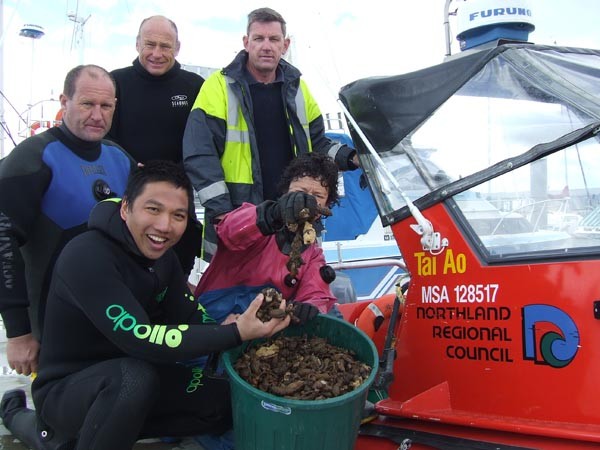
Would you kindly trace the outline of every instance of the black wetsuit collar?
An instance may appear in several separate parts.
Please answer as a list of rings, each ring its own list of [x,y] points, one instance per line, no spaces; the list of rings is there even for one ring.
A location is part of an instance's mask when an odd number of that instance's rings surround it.
[[[54,137],[60,141],[79,157],[88,161],[95,161],[100,156],[101,150],[101,141],[86,141],[81,139],[76,136],[69,130],[64,122],[58,127],[50,128],[49,132],[53,134]]]
[[[155,82],[162,82],[169,79],[176,77],[181,67],[180,62],[179,64],[176,60],[174,66],[170,70],[165,73],[161,75],[153,75],[146,70],[140,63],[137,57],[132,63],[134,69],[143,79]]]

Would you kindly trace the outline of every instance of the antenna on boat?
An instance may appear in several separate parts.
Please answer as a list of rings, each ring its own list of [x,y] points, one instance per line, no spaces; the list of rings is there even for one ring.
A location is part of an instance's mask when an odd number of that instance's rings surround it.
[[[467,51],[471,52],[493,47],[505,43],[520,42],[527,43],[530,32],[535,30],[531,5],[533,0],[512,0],[508,6],[504,0],[454,0],[460,4],[450,13],[450,5],[453,0],[445,0],[444,12],[444,26],[446,45],[446,58],[451,57],[451,43],[452,39],[450,30],[449,17],[456,16],[456,38],[459,43],[461,53]]]
[[[79,49],[80,64],[83,64],[83,51],[84,27],[86,23],[90,18],[91,14],[86,17],[85,19],[77,14],[77,11],[67,14],[68,19],[74,22],[74,26],[73,31],[71,42],[71,52],[76,45]]]
[[[355,130],[369,151],[372,157],[376,160],[384,174],[399,193],[409,209],[411,214],[417,222],[417,225],[411,225],[411,228],[421,237],[420,241],[424,250],[432,252],[436,251],[441,252],[448,244],[447,238],[441,239],[440,233],[434,231],[432,223],[424,217],[420,210],[416,207],[387,168],[381,158],[364,133],[350,114],[343,103],[338,98],[338,102],[344,114]]]

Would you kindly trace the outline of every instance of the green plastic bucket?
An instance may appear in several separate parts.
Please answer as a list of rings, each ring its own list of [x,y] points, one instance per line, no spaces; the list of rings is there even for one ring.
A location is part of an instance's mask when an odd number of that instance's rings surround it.
[[[235,450],[352,450],[356,441],[362,413],[370,385],[374,380],[378,367],[378,357],[376,348],[370,339],[359,329],[345,321],[325,315],[320,315],[302,327],[289,327],[281,333],[288,336],[305,335],[324,337],[330,344],[353,351],[358,359],[372,367],[372,372],[365,382],[355,390],[334,398],[322,400],[293,400],[269,394],[253,387],[239,376],[232,366],[249,343],[223,353],[223,362],[231,380]]]

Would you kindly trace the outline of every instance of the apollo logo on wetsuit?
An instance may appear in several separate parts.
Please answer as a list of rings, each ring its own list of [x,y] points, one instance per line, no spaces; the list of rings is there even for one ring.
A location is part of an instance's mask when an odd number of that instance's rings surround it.
[[[192,367],[192,378],[189,384],[186,389],[186,393],[191,393],[195,392],[198,388],[204,386],[202,382],[203,376],[203,371],[202,369],[198,367],[194,367],[193,369]]]
[[[179,324],[176,328],[163,325],[137,324],[136,318],[128,313],[121,305],[113,304],[106,309],[106,315],[114,324],[113,332],[119,329],[125,331],[132,331],[136,338],[144,340],[146,339],[153,344],[160,345],[166,344],[168,347],[175,348],[179,346],[183,339],[182,331],[186,331],[190,326],[186,324]]]
[[[539,364],[547,364],[555,368],[561,368],[566,366],[574,359],[579,347],[580,339],[579,332],[575,323],[570,316],[560,309],[550,305],[534,304],[525,306],[522,311],[523,319],[523,331],[524,359],[534,361]]]

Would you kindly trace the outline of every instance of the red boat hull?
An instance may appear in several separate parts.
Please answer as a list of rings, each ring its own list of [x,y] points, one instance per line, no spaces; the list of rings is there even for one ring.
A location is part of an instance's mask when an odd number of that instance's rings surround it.
[[[600,440],[600,390],[596,385],[600,375],[600,364],[595,345],[600,342],[600,325],[596,302],[600,297],[597,275],[600,270],[600,261],[596,258],[552,260],[505,264],[487,264],[474,249],[442,203],[422,212],[450,244],[439,255],[433,256],[422,249],[418,236],[409,226],[415,222],[412,218],[395,223],[392,228],[411,276],[410,286],[397,332],[394,378],[388,397],[376,404],[380,419],[373,423],[381,428],[381,437],[359,437],[356,449],[375,449],[398,448],[398,443],[385,438],[392,430],[405,429],[490,443],[499,443],[527,448],[594,448]],[[360,314],[362,305],[343,311],[349,321]]]

